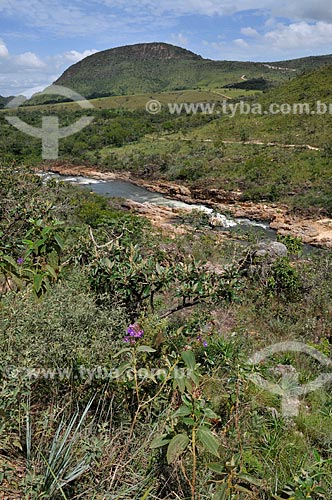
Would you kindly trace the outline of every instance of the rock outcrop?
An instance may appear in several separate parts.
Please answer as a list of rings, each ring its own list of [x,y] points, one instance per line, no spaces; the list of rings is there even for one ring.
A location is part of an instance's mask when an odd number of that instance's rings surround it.
[[[321,247],[332,248],[332,219],[322,218],[315,219],[292,215],[286,205],[246,202],[240,202],[241,191],[228,191],[208,187],[198,188],[186,185],[162,181],[149,181],[141,178],[137,178],[128,172],[115,173],[111,172],[102,172],[90,167],[61,164],[54,164],[51,169],[48,165],[45,169],[64,175],[86,176],[102,180],[108,180],[121,179],[142,186],[151,191],[160,193],[168,197],[191,204],[204,204],[220,214],[229,212],[233,217],[246,218],[253,220],[260,220],[269,222],[270,228],[275,230],[279,235],[289,235],[300,238],[303,243]],[[148,208],[150,214],[156,213],[156,220],[158,210],[164,212],[163,207],[158,207],[154,205]],[[141,208],[138,212],[143,214],[145,209]]]

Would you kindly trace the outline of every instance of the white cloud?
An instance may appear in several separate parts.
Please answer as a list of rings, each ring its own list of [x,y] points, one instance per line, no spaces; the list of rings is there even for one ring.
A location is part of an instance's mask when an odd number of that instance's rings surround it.
[[[291,0],[280,0],[277,2],[274,0],[262,0],[258,3],[257,0],[149,0],[132,0],[129,5],[128,0],[98,0],[111,8],[115,6],[120,7],[128,11],[137,10],[147,11],[156,15],[167,14],[175,16],[198,14],[210,16],[221,15],[228,15],[247,10],[264,11],[268,10],[275,16],[284,17],[288,17],[292,19],[313,20],[313,21],[332,20],[332,3],[326,0]]]
[[[47,85],[43,84],[45,85],[40,85],[27,89],[20,93],[20,95],[24,95],[28,98],[29,98],[36,93],[42,92],[45,88]],[[49,84],[53,83],[51,82],[53,81],[49,81]]]
[[[288,18],[296,23],[300,21],[310,22],[332,22],[332,2],[325,0],[264,0],[259,1],[255,0],[130,0],[92,0],[47,0],[0,0],[0,16],[4,19],[15,19],[30,28],[36,28],[39,33],[51,33],[59,37],[66,35],[72,38],[94,36],[94,40],[111,41],[120,45],[139,37],[144,41],[159,33],[159,28],[170,27],[173,32],[181,17],[196,14],[204,16],[225,16],[249,10],[277,17]],[[246,36],[254,36],[254,29],[251,34],[247,33],[241,33]]]
[[[58,57],[62,58],[64,61],[68,61],[71,63],[75,63],[97,52],[97,50],[95,49],[89,49],[91,50],[86,50],[82,52],[79,52],[75,50],[73,50],[66,52],[61,56]]]
[[[9,53],[7,47],[5,43],[0,39],[0,57],[3,58],[7,57]]]
[[[266,33],[264,36],[265,41],[274,49],[287,50],[290,48],[295,49],[310,49],[322,47],[322,48],[332,44],[332,24],[324,22],[318,22],[315,24],[311,24],[304,22],[294,23],[287,26],[281,25],[275,29]]]
[[[24,94],[29,96],[36,92],[41,90],[56,80],[65,69],[70,65],[96,52],[96,49],[88,49],[81,52],[74,50],[70,50],[64,53],[42,59],[36,54],[30,51],[16,55],[11,55],[6,47],[5,43],[0,40],[0,95],[13,95]],[[1,48],[3,45],[6,49],[3,53],[5,57],[1,57]]]
[[[246,35],[244,36],[254,37],[259,35],[256,29],[254,29],[250,27],[246,27],[241,29],[241,34]]]
[[[58,37],[76,38],[81,37],[86,38],[92,35],[96,41],[104,38],[118,40],[124,35],[130,36],[134,33],[141,33],[142,27],[156,29],[160,26],[170,25],[168,17],[158,17],[157,10],[153,8],[146,8],[136,0],[130,5],[126,2],[111,0],[108,5],[102,0],[96,0],[92,2],[88,0],[37,0],[0,0],[0,19],[15,19],[15,22],[22,22],[28,29],[37,28],[39,34],[51,33]],[[115,8],[121,6],[121,12]]]
[[[216,59],[250,60],[270,60],[285,59],[318,53],[332,52],[332,2],[325,0],[260,0],[167,0],[76,0],[0,0],[0,17],[6,27],[7,21],[15,20],[27,40],[33,35],[51,46],[55,40],[65,36],[69,40],[81,37],[88,40],[94,37],[90,47],[96,44],[105,48],[132,43],[161,39],[180,46],[191,48],[196,52],[208,57]],[[90,49],[79,51],[74,49],[55,55],[41,58],[39,54],[30,51],[28,46],[23,54],[13,55],[9,53],[5,42],[0,37],[0,94],[17,91],[30,87],[47,85],[53,81],[70,65],[94,53],[96,49]],[[226,30],[220,30],[223,34],[223,39],[215,32],[215,41],[211,42],[211,35],[209,31],[209,41],[201,41],[207,16],[216,18],[215,23],[217,27],[218,16],[224,16],[249,10],[253,10],[251,20],[258,13],[257,21],[267,20],[257,29],[250,26],[246,17],[245,26],[239,15],[237,19],[240,24],[238,34],[232,34],[233,41],[226,41],[230,33]],[[191,18],[181,19],[194,14],[202,16],[201,21],[202,30],[187,31]],[[68,49],[76,45],[68,40]],[[280,18],[289,20],[280,25]],[[11,35],[2,33],[5,39]]]
[[[32,52],[26,52],[24,53],[14,57],[13,60],[15,61],[17,65],[22,66],[28,68],[42,68],[46,66],[46,65],[37,55]]]
[[[234,41],[235,45],[239,46],[237,47],[245,48],[249,47],[249,44],[244,40],[240,38],[241,39],[235,39]]]
[[[250,28],[242,28],[241,33],[245,37],[236,39],[229,43],[224,41],[208,42],[204,45],[211,48],[210,57],[217,59],[248,60],[264,61],[283,60],[306,56],[313,54],[322,54],[331,53],[332,37],[332,23],[321,22],[311,23],[304,21],[290,24],[272,23],[267,23],[264,27],[264,32],[260,33]]]
[[[332,3],[328,0],[281,0],[271,7],[272,14],[282,17],[288,17],[296,20],[303,19],[301,20],[322,21],[332,21]]]
[[[293,20],[332,21],[332,3],[325,0],[278,0],[262,0],[258,4],[257,0],[130,0],[95,0],[91,2],[84,0],[77,1],[55,0],[0,0],[0,9],[1,17],[14,18],[22,21],[30,27],[34,27],[54,33],[58,36],[64,35],[74,37],[80,36],[85,37],[92,34],[96,37],[121,35],[124,31],[139,33],[141,26],[151,30],[159,26],[174,25],[179,17],[194,14],[206,16],[224,16],[247,10],[262,11],[269,11],[271,15],[276,16],[288,17]]]

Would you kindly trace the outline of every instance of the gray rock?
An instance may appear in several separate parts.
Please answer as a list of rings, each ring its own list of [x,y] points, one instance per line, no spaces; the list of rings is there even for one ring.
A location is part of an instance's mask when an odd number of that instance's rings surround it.
[[[285,257],[289,254],[287,248],[284,244],[277,242],[273,241],[271,242],[262,242],[257,245],[254,250],[249,253],[240,263],[240,269],[247,275],[252,275],[259,270],[263,270],[267,271],[269,269],[270,265],[274,263],[278,258]]]
[[[257,245],[257,249],[253,253],[253,261],[256,258],[267,258],[268,261],[272,262],[281,257],[287,257],[288,253],[287,247],[283,243],[272,241],[274,242],[263,242]]]

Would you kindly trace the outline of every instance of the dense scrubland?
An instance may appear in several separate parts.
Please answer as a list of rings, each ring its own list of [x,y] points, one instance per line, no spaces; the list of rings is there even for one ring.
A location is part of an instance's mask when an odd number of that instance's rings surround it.
[[[249,378],[253,371],[275,378],[268,369],[278,364],[301,367],[301,383],[313,379],[322,370],[319,363],[305,355],[293,353],[278,354],[257,368],[247,363],[251,353],[282,340],[301,340],[329,356],[331,323],[331,255],[320,250],[304,258],[297,240],[284,239],[289,249],[289,256],[257,264],[249,274],[242,265],[254,242],[249,240],[246,246],[220,241],[219,235],[201,226],[181,236],[163,235],[143,219],[117,210],[104,199],[56,181],[44,182],[29,171],[1,168],[1,236],[2,311],[1,348],[1,488],[7,498],[96,498],[175,498],[262,498],[327,498],[331,489],[331,395],[328,385],[302,398],[299,417],[288,419],[281,414],[279,397],[255,386]]]
[[[0,172],[1,385],[0,406],[0,492],[5,499],[109,499],[274,500],[330,499],[332,488],[332,400],[330,383],[302,397],[298,414],[290,417],[282,412],[280,397],[253,383],[253,373],[279,383],[283,372],[297,368],[302,385],[329,371],[314,358],[295,352],[278,353],[254,367],[249,358],[260,349],[286,340],[303,342],[329,357],[331,353],[332,303],[332,253],[316,249],[304,254],[301,242],[288,236],[279,240],[288,248],[287,255],[254,259],[255,248],[262,237],[242,232],[227,240],[207,226],[204,217],[187,218],[187,231],[183,234],[161,232],[142,217],[119,210],[119,200],[111,201],[62,182],[46,181],[33,172],[40,164],[40,142],[16,131],[5,120],[5,111],[0,116],[1,167]],[[120,109],[114,109],[111,98],[95,100],[94,122],[80,133],[60,142],[61,162],[93,166],[104,171],[126,171],[141,177],[241,191],[241,200],[289,203],[290,209],[330,215],[332,210],[330,160],[331,116],[270,116],[170,115],[165,108],[159,115],[147,115],[143,98],[132,95]],[[257,96],[246,95],[247,102],[293,102],[329,98],[330,70],[325,68]],[[38,127],[44,114],[58,114],[62,126],[73,122],[83,113],[68,104],[21,108],[19,117]]]

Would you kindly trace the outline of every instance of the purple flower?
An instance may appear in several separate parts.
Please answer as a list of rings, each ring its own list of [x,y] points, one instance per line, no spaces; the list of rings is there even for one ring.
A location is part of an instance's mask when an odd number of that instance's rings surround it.
[[[17,260],[17,262],[20,266],[21,265],[24,263],[24,259],[21,257],[20,256]]]
[[[137,323],[130,325],[127,329],[127,334],[131,337],[137,338],[141,338],[144,334],[144,332]]]
[[[200,342],[205,348],[208,347],[208,344],[206,340],[203,340],[201,336],[198,336],[197,338],[198,342]]]
[[[130,325],[127,329],[127,336],[124,337],[124,342],[132,344],[135,344],[137,338],[142,338],[144,334],[144,332],[139,325],[135,323],[135,324]]]

